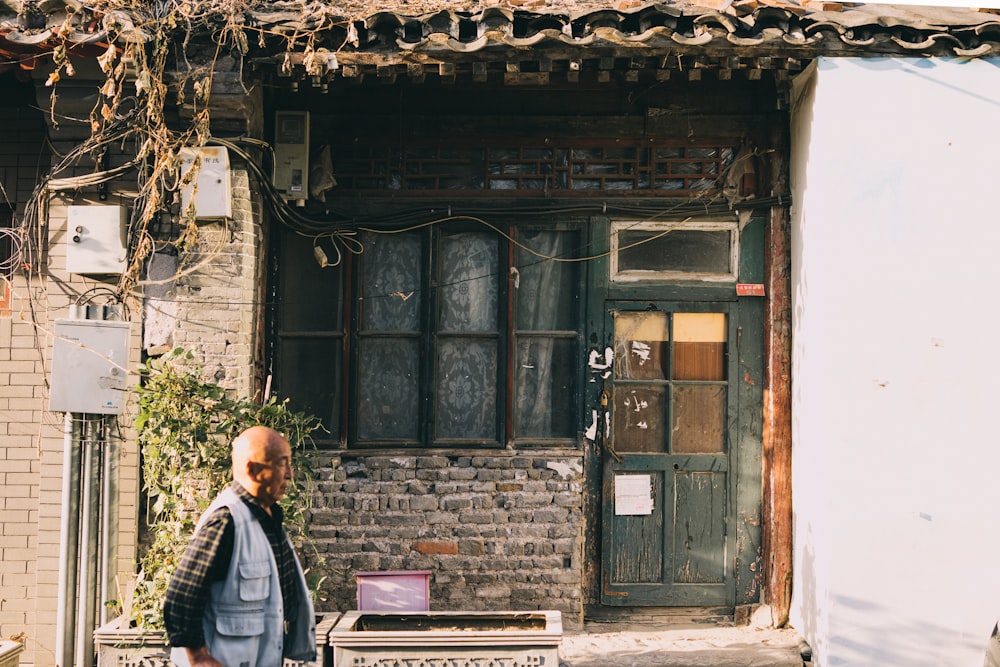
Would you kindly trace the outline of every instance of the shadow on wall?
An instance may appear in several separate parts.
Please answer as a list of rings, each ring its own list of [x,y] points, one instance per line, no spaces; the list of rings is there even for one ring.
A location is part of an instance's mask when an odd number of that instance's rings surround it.
[[[796,594],[799,599],[800,618],[795,629],[811,643],[813,664],[825,667],[885,667],[889,665],[901,667],[1000,667],[1000,635],[978,637],[965,635],[954,628],[900,615],[898,610],[867,600],[846,596],[832,596],[828,603],[818,600],[816,585],[816,559],[811,535],[807,535],[801,561],[796,563],[799,574],[796,578]],[[824,639],[818,636],[823,627],[819,619],[827,614],[829,636]],[[988,648],[992,649],[994,662],[982,662]]]
[[[902,617],[898,611],[866,600],[844,596],[834,596],[831,600],[831,632],[828,644],[829,655],[821,663],[826,667],[882,667],[889,665],[912,667],[982,667],[987,638],[962,636],[956,629],[914,618]]]
[[[796,579],[796,589],[792,593],[800,599],[798,605],[801,612],[801,621],[796,628],[800,635],[809,642],[815,656],[818,647],[812,643],[817,641],[819,608],[817,599],[816,584],[816,566],[811,529],[807,534],[801,562],[795,563],[794,566],[798,572]]]

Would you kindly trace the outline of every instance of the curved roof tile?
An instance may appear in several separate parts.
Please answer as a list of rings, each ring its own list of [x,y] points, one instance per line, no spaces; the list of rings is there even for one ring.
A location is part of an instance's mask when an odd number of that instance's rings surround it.
[[[275,35],[297,36],[300,49],[305,42],[300,36],[313,31],[324,48],[337,52],[341,61],[366,52],[390,62],[395,54],[425,53],[439,58],[480,56],[480,61],[509,55],[511,49],[530,51],[543,46],[569,57],[585,57],[587,48],[625,49],[638,55],[662,55],[663,50],[683,50],[694,56],[710,52],[714,57],[775,56],[805,59],[823,55],[951,55],[980,58],[1000,51],[1000,16],[992,11],[944,7],[799,2],[795,0],[671,0],[628,7],[629,0],[484,0],[496,3],[484,8],[481,0],[283,0],[252,0],[244,14],[245,26]],[[133,40],[144,40],[143,21],[156,19],[118,11],[101,15],[82,8],[67,12],[67,0],[47,1],[47,24],[38,30],[22,30],[15,8],[21,4],[0,0],[0,54],[37,47],[38,54],[64,39],[74,42],[103,41],[114,35]],[[225,17],[206,15],[199,29],[209,34]],[[59,32],[69,16],[75,30]]]

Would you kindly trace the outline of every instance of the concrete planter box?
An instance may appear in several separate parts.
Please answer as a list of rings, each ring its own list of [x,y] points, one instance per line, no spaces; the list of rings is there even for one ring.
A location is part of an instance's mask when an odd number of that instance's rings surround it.
[[[170,650],[163,632],[119,628],[119,619],[115,619],[94,631],[94,642],[97,655],[97,667],[175,667],[169,658]],[[317,661],[309,663],[300,663],[286,662],[286,667],[332,667],[332,649],[329,644],[328,634],[339,618],[340,613],[317,614]]]
[[[0,640],[0,667],[16,667],[20,660],[19,656],[23,652],[24,648],[23,644],[10,640]]]
[[[350,611],[344,614],[329,633],[329,641],[333,649],[333,667],[395,667],[399,665],[419,665],[428,667],[559,667],[558,649],[562,639],[561,613],[557,611],[464,612],[385,612]]]

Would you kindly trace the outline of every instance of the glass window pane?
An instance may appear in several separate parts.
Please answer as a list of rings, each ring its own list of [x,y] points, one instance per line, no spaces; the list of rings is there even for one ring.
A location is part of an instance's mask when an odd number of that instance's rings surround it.
[[[665,452],[665,440],[664,426],[667,422],[666,415],[666,386],[640,387],[616,387],[613,414],[614,447],[619,452],[635,452],[658,453]]]
[[[419,329],[421,294],[420,268],[422,261],[420,236],[413,234],[396,234],[390,235],[366,234],[364,238],[364,251],[361,256],[363,265],[363,277],[361,306],[362,320],[362,330],[403,331],[414,331]]]
[[[276,366],[276,388],[281,398],[288,398],[292,410],[308,412],[318,417],[330,432],[330,438],[340,438],[340,415],[342,339],[338,337],[326,339],[284,339],[280,341]]]
[[[637,271],[672,271],[698,273],[729,274],[731,270],[731,233],[727,230],[673,230],[665,234],[661,231],[644,229],[631,230],[623,229],[618,232],[618,247],[622,248],[617,255],[618,272]]]
[[[564,258],[572,256],[577,244],[577,235],[573,233],[530,230],[518,233],[517,240],[532,251],[519,247],[516,254],[516,263],[519,275],[515,292],[516,304],[516,327],[520,330],[576,330],[579,292],[577,281],[577,264],[570,262],[561,262],[545,258]]]
[[[696,380],[719,381],[726,379],[726,315],[722,313],[676,313],[674,319],[673,378],[677,380]]]
[[[715,454],[724,452],[725,434],[725,409],[726,387],[717,385],[702,385],[688,386],[680,385],[673,388],[672,427],[671,453],[696,454]]]
[[[652,311],[650,312],[615,312],[615,330],[614,365],[616,378],[644,380],[667,378],[668,348],[669,333],[668,324],[668,317],[666,313]]]
[[[284,232],[280,241],[281,267],[295,267],[293,271],[287,268],[280,273],[280,314],[281,328],[286,331],[341,331],[343,306],[341,289],[343,266],[339,265],[323,268],[314,260],[312,240],[290,232]]]
[[[419,398],[418,393],[418,343],[417,339],[375,338],[368,337],[360,340],[358,395],[358,437],[362,440],[385,439],[401,439],[416,440],[419,434],[418,421]]]
[[[575,353],[576,345],[574,339],[558,339],[536,336],[519,336],[516,348],[515,375],[514,420],[515,438],[569,438],[575,435],[574,387],[576,375]]]
[[[497,439],[497,344],[495,339],[439,338],[437,352],[437,381],[435,395],[435,438]]]
[[[465,232],[445,236],[442,245],[440,280],[440,308],[439,331],[496,331],[498,324],[498,250],[495,235],[491,233]]]

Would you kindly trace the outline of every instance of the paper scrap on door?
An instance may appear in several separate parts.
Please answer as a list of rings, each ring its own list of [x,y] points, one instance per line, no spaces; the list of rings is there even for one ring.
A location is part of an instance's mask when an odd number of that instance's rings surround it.
[[[652,496],[652,477],[648,475],[615,475],[614,483],[615,493],[615,515],[647,515],[652,514],[653,507]]]

